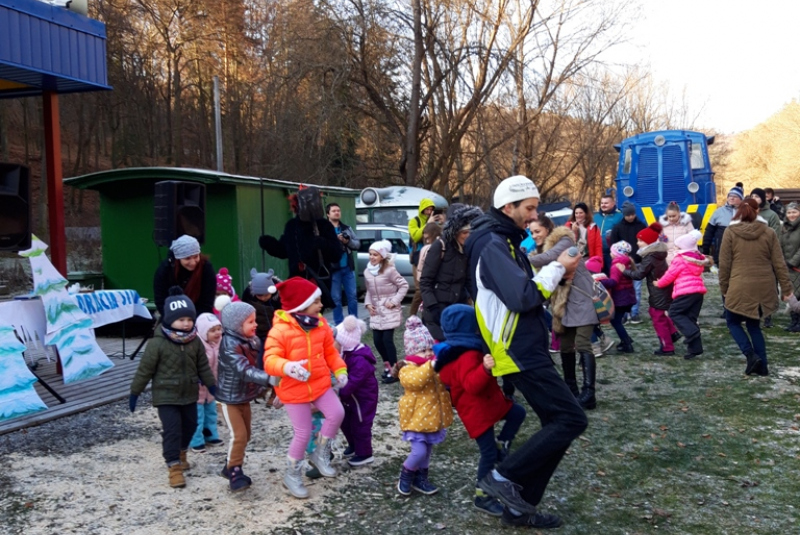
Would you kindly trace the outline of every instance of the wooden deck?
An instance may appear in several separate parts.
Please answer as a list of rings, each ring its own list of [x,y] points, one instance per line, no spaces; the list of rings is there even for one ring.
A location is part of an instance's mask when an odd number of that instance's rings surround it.
[[[31,357],[37,360],[39,366],[33,371],[67,402],[62,403],[39,382],[34,385],[37,392],[48,408],[29,415],[0,422],[0,435],[33,426],[39,425],[52,420],[94,408],[128,397],[130,384],[144,349],[132,361],[128,356],[122,357],[123,341],[118,338],[97,338],[98,343],[113,363],[115,367],[92,379],[64,385],[62,377],[56,373],[56,364],[54,360],[48,362],[42,348],[26,351],[26,362]],[[127,339],[124,344],[127,356],[134,351],[142,339]]]

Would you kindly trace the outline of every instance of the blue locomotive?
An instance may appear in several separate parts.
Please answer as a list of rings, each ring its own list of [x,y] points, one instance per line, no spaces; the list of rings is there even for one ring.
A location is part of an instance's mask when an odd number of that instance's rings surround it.
[[[649,224],[665,213],[667,205],[673,201],[692,217],[695,228],[703,230],[716,207],[716,190],[707,147],[714,143],[714,136],[709,137],[700,132],[684,130],[666,130],[639,134],[624,140],[614,147],[620,154],[616,181],[619,207],[625,201],[630,201],[635,205],[642,220]]]

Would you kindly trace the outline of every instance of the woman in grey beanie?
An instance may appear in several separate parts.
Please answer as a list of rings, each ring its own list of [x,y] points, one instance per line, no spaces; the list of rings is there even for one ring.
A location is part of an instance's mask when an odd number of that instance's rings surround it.
[[[164,314],[164,303],[172,286],[179,286],[194,304],[198,314],[206,313],[213,313],[213,307],[216,290],[216,272],[206,256],[201,254],[199,242],[193,236],[183,235],[172,242],[168,256],[158,267],[154,275],[153,283],[155,304],[162,318]]]

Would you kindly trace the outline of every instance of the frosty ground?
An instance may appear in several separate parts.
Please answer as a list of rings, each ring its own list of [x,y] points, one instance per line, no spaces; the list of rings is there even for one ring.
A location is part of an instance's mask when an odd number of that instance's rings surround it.
[[[253,407],[253,437],[244,467],[255,483],[246,493],[231,494],[218,472],[224,461],[224,447],[189,456],[195,467],[188,475],[186,489],[170,489],[161,455],[158,417],[145,394],[133,416],[122,402],[0,437],[0,532],[34,534],[141,534],[168,533],[322,534],[489,533],[500,527],[498,521],[471,508],[478,449],[456,420],[445,443],[435,449],[430,478],[442,488],[439,495],[400,497],[393,486],[408,448],[399,438],[396,403],[402,389],[396,385],[383,386],[374,430],[376,463],[349,471],[345,465],[339,478],[309,481],[310,500],[293,500],[279,484],[292,429],[284,412],[259,404]],[[781,314],[767,334],[771,377],[744,377],[744,361],[719,316],[721,305],[715,276],[706,275],[710,291],[701,316],[706,353],[693,361],[652,356],[656,340],[649,321],[629,327],[635,341],[636,354],[606,356],[598,365],[598,409],[589,413],[590,427],[570,449],[549,486],[541,509],[562,515],[565,525],[556,533],[791,533],[797,530],[800,479],[800,361],[797,335],[782,331],[789,318]],[[530,411],[519,441],[536,431],[539,423]]]

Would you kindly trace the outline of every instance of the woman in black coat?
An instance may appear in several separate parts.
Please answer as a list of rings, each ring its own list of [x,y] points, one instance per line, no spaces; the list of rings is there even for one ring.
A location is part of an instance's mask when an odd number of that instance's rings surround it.
[[[184,235],[172,242],[167,259],[161,262],[155,273],[153,282],[155,303],[159,313],[163,318],[164,312],[164,303],[169,294],[169,288],[179,285],[195,306],[198,315],[202,313],[213,313],[213,308],[216,291],[216,273],[207,256],[201,254],[199,242],[193,237]]]
[[[419,283],[423,302],[423,322],[435,339],[441,341],[445,339],[440,323],[441,312],[449,305],[459,303],[465,304],[469,302],[469,296],[467,292],[469,276],[469,258],[464,254],[463,245],[469,236],[471,222],[483,213],[478,207],[464,205],[455,209],[445,224],[442,235],[431,244],[426,256]]]

